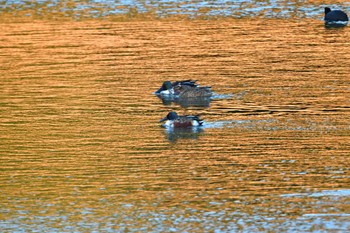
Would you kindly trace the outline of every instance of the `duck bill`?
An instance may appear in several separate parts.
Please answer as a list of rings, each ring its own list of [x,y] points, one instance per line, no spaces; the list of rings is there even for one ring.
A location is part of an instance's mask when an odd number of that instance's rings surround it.
[[[163,122],[167,120],[167,117],[164,118],[159,121],[159,122]]]

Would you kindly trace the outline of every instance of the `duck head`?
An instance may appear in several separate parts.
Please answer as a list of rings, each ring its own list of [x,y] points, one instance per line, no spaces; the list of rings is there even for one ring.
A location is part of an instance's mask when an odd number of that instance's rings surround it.
[[[163,122],[167,120],[174,120],[178,119],[178,116],[176,112],[169,112],[166,117],[160,120],[159,122]]]

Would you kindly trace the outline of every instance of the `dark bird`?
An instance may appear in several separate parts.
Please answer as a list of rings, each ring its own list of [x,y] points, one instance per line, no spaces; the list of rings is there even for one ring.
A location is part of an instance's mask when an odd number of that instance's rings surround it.
[[[332,10],[328,7],[325,7],[325,15],[324,20],[329,23],[333,22],[342,21],[349,21],[348,17],[346,13],[340,10]]]

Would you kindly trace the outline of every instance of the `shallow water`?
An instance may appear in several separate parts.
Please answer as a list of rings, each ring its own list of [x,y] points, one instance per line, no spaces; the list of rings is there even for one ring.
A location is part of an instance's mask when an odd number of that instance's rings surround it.
[[[61,232],[100,231],[206,232],[251,231],[331,231],[344,232],[349,230],[350,104],[350,55],[348,51],[350,34],[348,27],[327,29],[319,19],[277,19],[255,18],[204,20],[144,20],[117,22],[107,20],[67,21],[46,20],[26,21],[20,17],[1,24],[0,39],[0,83],[1,87],[0,144],[0,182],[1,188],[0,229],[4,232],[19,231]],[[210,85],[217,95],[206,105],[172,102],[164,104],[154,93],[164,80],[179,80],[194,79],[203,85]],[[159,121],[170,111],[176,111],[180,114],[200,114],[206,121],[203,129],[172,131],[160,127]]]

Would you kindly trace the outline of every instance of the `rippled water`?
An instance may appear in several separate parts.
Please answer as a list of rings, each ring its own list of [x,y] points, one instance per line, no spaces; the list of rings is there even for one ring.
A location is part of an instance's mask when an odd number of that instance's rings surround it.
[[[119,1],[109,0],[70,0],[66,1],[54,0],[27,1],[19,0],[7,0],[0,3],[0,12],[6,13],[10,15],[23,15],[27,17],[42,18],[72,17],[76,19],[108,17],[120,19],[121,18],[151,18],[156,17],[164,18],[181,15],[192,18],[235,17],[233,18],[251,17],[274,18],[310,18],[321,19],[323,16],[323,7],[328,6],[334,8],[340,8],[350,12],[350,2],[343,2],[340,6],[338,1],[326,1],[321,4],[317,1],[260,1],[238,0],[240,1],[218,0],[210,0],[206,1],[198,0],[161,0],[157,1],[143,0],[123,0]]]
[[[350,132],[350,80],[349,27],[327,29],[319,19],[296,19],[256,18],[201,20],[143,20],[119,22],[98,19],[83,21],[61,21],[45,19],[26,22],[23,15],[1,23],[0,40],[0,104],[0,170],[0,228],[2,232],[60,232],[103,231],[202,232],[213,231],[220,232],[293,231],[297,232],[322,231],[345,232],[349,230]],[[179,80],[196,79],[201,85],[210,85],[217,95],[205,103],[164,102],[153,94],[165,80]],[[176,111],[180,114],[200,114],[206,121],[203,129],[171,131],[160,127],[159,121],[170,111]]]

